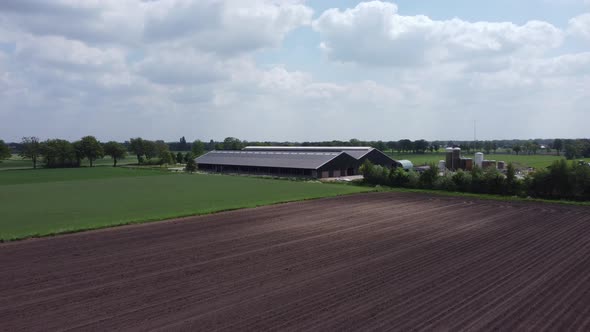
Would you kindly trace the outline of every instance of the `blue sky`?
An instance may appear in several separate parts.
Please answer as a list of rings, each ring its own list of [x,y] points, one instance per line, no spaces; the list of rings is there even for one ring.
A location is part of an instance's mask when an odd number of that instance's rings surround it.
[[[341,139],[471,139],[473,120],[477,120],[480,139],[559,137],[588,137],[586,125],[590,119],[590,5],[589,0],[493,1],[392,1],[208,0],[160,0],[145,2],[138,0],[73,1],[7,0],[0,2],[0,140],[17,141],[23,136],[76,139],[89,133],[103,140],[124,140],[137,135],[152,139],[222,139],[230,135],[248,140],[303,141]]]

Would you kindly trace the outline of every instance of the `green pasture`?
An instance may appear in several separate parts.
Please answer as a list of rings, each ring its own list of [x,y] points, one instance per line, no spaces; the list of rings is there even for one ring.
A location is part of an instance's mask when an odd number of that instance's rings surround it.
[[[528,155],[520,154],[522,155],[510,154],[486,154],[484,159],[500,161],[511,162],[518,168],[524,168],[528,167],[539,168],[550,166],[553,161],[563,158],[562,156],[540,154],[534,155]],[[440,160],[445,160],[445,153],[406,154],[389,153],[392,158],[398,160],[406,159],[412,161],[415,166],[424,165],[432,162],[436,163]],[[474,158],[474,154],[470,153],[469,155],[463,154],[464,157]]]
[[[264,179],[251,177],[173,173],[157,171],[103,167],[49,170],[25,170],[0,172],[0,203],[2,214],[0,221],[0,240],[4,241],[39,236],[177,217],[209,213],[218,211],[264,205],[276,203],[369,191],[373,189],[350,185]]]

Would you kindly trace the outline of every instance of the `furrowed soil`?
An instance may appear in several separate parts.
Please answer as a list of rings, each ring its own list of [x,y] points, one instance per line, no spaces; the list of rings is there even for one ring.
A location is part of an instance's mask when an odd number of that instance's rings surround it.
[[[590,208],[536,203],[503,202],[403,193],[373,193],[285,204],[149,224],[9,243],[0,244],[0,330],[56,330],[71,329],[94,330],[270,330],[285,329],[308,330],[532,330],[590,330]]]

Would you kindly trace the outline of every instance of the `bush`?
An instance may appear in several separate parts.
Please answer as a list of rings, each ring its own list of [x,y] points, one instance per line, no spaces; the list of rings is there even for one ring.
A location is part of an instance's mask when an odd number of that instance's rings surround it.
[[[197,166],[194,159],[189,159],[186,163],[185,170],[186,172],[190,172],[191,173],[197,170]]]
[[[438,176],[438,171],[437,166],[433,163],[429,164],[429,169],[426,170],[420,174],[420,179],[419,183],[421,188],[430,189],[434,188],[435,181],[437,180]]]
[[[456,190],[463,192],[468,192],[471,190],[472,182],[472,178],[471,174],[462,170],[460,170],[456,172],[456,173],[452,175],[452,179],[455,185]]]
[[[408,182],[406,186],[407,188],[416,189],[420,187],[420,175],[416,172],[414,170],[410,170],[409,172],[408,170]]]
[[[389,182],[391,186],[398,187],[406,187],[410,181],[408,172],[406,172],[403,168],[399,167],[397,168],[393,168],[390,170],[389,177]]]
[[[484,172],[483,180],[484,186],[484,192],[491,194],[505,194],[506,190],[505,189],[505,176],[499,172],[496,168],[487,168]]]
[[[440,176],[435,180],[434,185],[434,189],[440,190],[451,191],[456,191],[457,187],[454,181],[453,182],[453,177],[450,173],[449,175]]]

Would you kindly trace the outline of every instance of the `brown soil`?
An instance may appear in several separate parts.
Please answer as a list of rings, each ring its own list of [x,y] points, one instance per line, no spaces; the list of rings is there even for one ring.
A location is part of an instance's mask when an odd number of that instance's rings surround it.
[[[178,329],[191,330],[231,329],[238,330],[294,329],[301,330],[387,329],[482,330],[590,330],[590,209],[584,207],[475,200],[471,199],[395,193],[381,193],[349,196],[265,207],[170,221],[4,244],[0,245],[0,330],[59,330],[63,329],[118,330]]]

